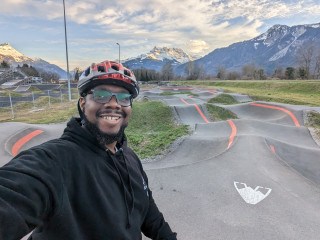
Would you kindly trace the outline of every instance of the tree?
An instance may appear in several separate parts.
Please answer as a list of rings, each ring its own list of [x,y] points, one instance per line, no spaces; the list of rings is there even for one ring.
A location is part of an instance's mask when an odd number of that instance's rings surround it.
[[[255,71],[255,79],[261,80],[265,80],[266,78],[266,76],[264,72],[264,69],[259,69]]]
[[[158,72],[153,69],[139,68],[141,69],[134,69],[133,72],[138,82],[139,81],[144,81],[146,82],[151,81],[160,80],[160,76],[159,72]]]
[[[297,59],[299,66],[299,76],[303,79],[309,79],[310,75],[310,68],[314,50],[314,45],[312,44],[310,44],[306,46],[305,45],[301,46],[297,51]],[[301,72],[300,70],[301,68]]]
[[[256,67],[253,65],[246,65],[242,67],[242,79],[254,79],[255,77]]]
[[[220,65],[219,67],[218,65],[217,73],[218,71],[217,75],[217,79],[218,77],[221,81],[222,80],[226,79],[226,69],[224,65]]]
[[[172,80],[174,77],[174,72],[173,67],[171,63],[171,61],[170,63],[169,61],[165,63],[161,69],[161,72],[160,70],[163,80]]]
[[[298,76],[302,79],[308,79],[308,77],[307,70],[302,66],[303,67],[299,67],[298,72]]]
[[[8,63],[7,62],[3,60],[3,61],[0,66],[2,68],[9,68],[10,67]]]
[[[235,71],[230,71],[232,72],[228,72],[227,75],[227,79],[230,80],[236,80],[241,79],[240,73]]]
[[[59,83],[60,75],[56,73],[48,72],[42,69],[39,69],[39,73],[41,77],[43,82],[50,83]]]
[[[318,50],[317,56],[315,56],[314,76],[315,79],[319,79],[320,77],[320,50]]]
[[[22,64],[24,65],[20,68],[18,69],[26,75],[29,76],[35,77],[39,77],[39,72],[35,68],[31,66],[30,65],[30,68],[28,64]]]
[[[194,80],[201,79],[205,77],[205,73],[204,69],[202,65],[198,65],[191,61],[192,62],[188,62],[185,67],[185,72],[187,76],[186,79],[189,80]]]
[[[274,72],[273,76],[274,78],[283,79],[286,77],[285,70],[283,68],[279,67],[277,67]]]
[[[291,67],[287,67],[285,73],[287,79],[291,79],[291,80],[295,79],[295,68]]]

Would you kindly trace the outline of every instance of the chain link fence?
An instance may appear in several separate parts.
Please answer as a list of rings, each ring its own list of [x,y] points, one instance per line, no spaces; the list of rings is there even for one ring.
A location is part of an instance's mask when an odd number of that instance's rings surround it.
[[[14,120],[20,114],[28,112],[33,112],[40,111],[51,108],[58,105],[62,105],[67,102],[69,102],[69,97],[68,88],[63,88],[65,89],[61,89],[38,91],[27,91],[23,93],[19,93],[10,91],[3,91],[0,97],[0,121],[9,120]],[[71,89],[71,97],[73,101],[79,98],[79,95],[77,89]]]

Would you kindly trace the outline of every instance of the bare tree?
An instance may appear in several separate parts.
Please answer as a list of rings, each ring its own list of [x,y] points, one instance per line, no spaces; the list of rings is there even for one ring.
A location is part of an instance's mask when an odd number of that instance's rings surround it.
[[[297,60],[299,65],[299,69],[301,69],[301,72],[304,72],[303,78],[309,79],[310,75],[310,71],[311,63],[313,55],[314,50],[314,46],[312,43],[306,46],[304,45],[299,48],[298,48],[296,56],[297,56]],[[302,77],[301,73],[300,76]]]
[[[221,81],[222,80],[226,79],[226,73],[227,73],[226,69],[224,65],[219,65],[217,69],[217,79],[218,77]]]
[[[227,79],[230,80],[236,80],[241,79],[241,77],[240,73],[235,71],[230,71],[232,72],[228,72],[227,75]]]
[[[206,73],[202,65],[198,65],[193,62],[189,62],[186,64],[185,71],[185,72],[187,76],[187,80],[194,80],[201,79],[205,78]]]
[[[166,62],[163,66],[160,72],[161,72],[162,78],[165,80],[172,80],[174,77],[174,72],[172,64],[170,62]]]
[[[252,65],[246,65],[242,67],[242,79],[251,79],[251,80],[255,78],[256,66]]]
[[[316,56],[315,55],[315,60],[314,73],[314,77],[315,79],[319,79],[320,77],[320,49],[319,49]]]
[[[284,68],[278,67],[276,69],[275,67],[274,75],[273,73],[272,77],[280,79],[285,79],[286,77],[285,71],[286,71]]]

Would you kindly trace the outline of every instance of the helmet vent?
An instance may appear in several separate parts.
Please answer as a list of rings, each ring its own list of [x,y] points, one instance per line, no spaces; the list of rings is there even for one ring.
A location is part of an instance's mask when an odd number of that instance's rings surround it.
[[[97,70],[100,72],[106,72],[106,70],[104,66],[98,66]]]
[[[130,71],[126,70],[124,70],[124,74],[127,76],[131,76]]]
[[[119,67],[115,65],[112,65],[111,68],[117,71],[119,71]]]
[[[90,67],[88,67],[85,71],[84,75],[85,73],[85,76],[88,76],[90,72]]]

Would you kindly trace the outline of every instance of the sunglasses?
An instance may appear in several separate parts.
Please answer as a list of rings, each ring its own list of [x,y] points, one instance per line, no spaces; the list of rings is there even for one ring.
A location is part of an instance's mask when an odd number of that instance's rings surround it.
[[[116,98],[116,100],[118,104],[124,107],[127,107],[132,105],[132,102],[133,98],[131,94],[125,93],[114,93],[104,89],[94,89],[88,92],[88,94],[93,94],[93,100],[98,103],[104,104],[109,103],[113,96],[117,97]]]

